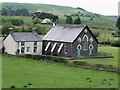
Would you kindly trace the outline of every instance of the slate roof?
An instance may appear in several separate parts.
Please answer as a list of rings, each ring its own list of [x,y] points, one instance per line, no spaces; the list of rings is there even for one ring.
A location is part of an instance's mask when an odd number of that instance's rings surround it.
[[[14,38],[15,41],[42,41],[42,38],[39,37],[37,33],[29,32],[14,32],[9,34]]]
[[[77,37],[84,29],[86,26],[87,25],[70,25],[66,24],[68,25],[57,25],[50,30],[44,37],[43,40],[53,41],[68,42],[72,43]]]

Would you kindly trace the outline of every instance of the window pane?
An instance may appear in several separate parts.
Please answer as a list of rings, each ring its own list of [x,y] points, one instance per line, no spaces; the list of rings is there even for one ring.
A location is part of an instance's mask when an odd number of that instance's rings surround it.
[[[25,42],[21,42],[21,46],[24,46],[25,44]]]
[[[37,47],[34,47],[34,51],[32,52],[37,52]]]
[[[21,49],[21,53],[24,53],[25,48],[23,46]]]
[[[34,45],[37,45],[37,42],[34,42]]]
[[[31,47],[27,47],[27,52],[29,52],[30,48]]]

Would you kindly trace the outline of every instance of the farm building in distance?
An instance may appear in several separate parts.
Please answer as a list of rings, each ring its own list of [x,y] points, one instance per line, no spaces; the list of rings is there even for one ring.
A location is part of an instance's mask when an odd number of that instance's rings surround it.
[[[42,54],[42,38],[39,37],[37,33],[33,32],[12,32],[4,39],[4,43],[5,51],[6,53],[16,55],[16,53],[21,54]]]
[[[96,56],[98,51],[98,42],[97,40],[90,30],[87,25],[57,25],[51,29],[45,36],[43,39],[43,48],[42,53],[48,55],[53,55],[66,57],[70,57],[87,56]]]

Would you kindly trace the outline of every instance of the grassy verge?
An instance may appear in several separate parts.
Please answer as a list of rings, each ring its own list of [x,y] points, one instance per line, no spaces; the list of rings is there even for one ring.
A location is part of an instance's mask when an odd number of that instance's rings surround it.
[[[114,88],[118,87],[118,83],[117,85],[118,79],[118,75],[114,73],[97,71],[93,70],[84,69],[80,68],[72,67],[60,64],[56,64],[43,62],[39,61],[35,61],[22,58],[15,57],[3,55],[3,88],[9,88],[12,86],[14,86],[18,88],[22,88],[25,86],[27,86],[27,88]],[[28,83],[30,83],[33,85],[28,85]]]

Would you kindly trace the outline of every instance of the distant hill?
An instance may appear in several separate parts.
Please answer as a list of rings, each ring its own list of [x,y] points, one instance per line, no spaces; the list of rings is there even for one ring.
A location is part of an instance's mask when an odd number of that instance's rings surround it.
[[[82,10],[87,11],[85,9],[78,7],[76,8]]]
[[[78,10],[75,8],[64,6],[53,5],[43,4],[37,4],[23,3],[2,3],[2,7],[4,8],[8,6],[13,8],[17,8],[15,9],[22,7],[26,8],[30,10],[30,12],[34,12],[39,10],[48,11],[56,12],[61,13],[71,13],[69,14],[74,13],[75,13],[79,11],[80,11],[84,13],[88,13],[83,10]]]
[[[29,10],[29,12],[34,13],[36,11],[48,12],[51,13],[56,14],[63,18],[63,15],[67,14],[74,15],[73,18],[77,16],[79,13],[79,15],[82,20],[82,21],[93,22],[106,24],[112,26],[110,25],[115,26],[116,21],[117,19],[116,17],[112,17],[106,16],[101,15],[90,12],[87,11],[80,7],[76,8],[65,6],[52,5],[44,4],[38,4],[22,3],[11,3],[5,2],[7,3],[2,3],[2,8],[8,8],[6,7],[14,9],[22,8],[25,8]]]

